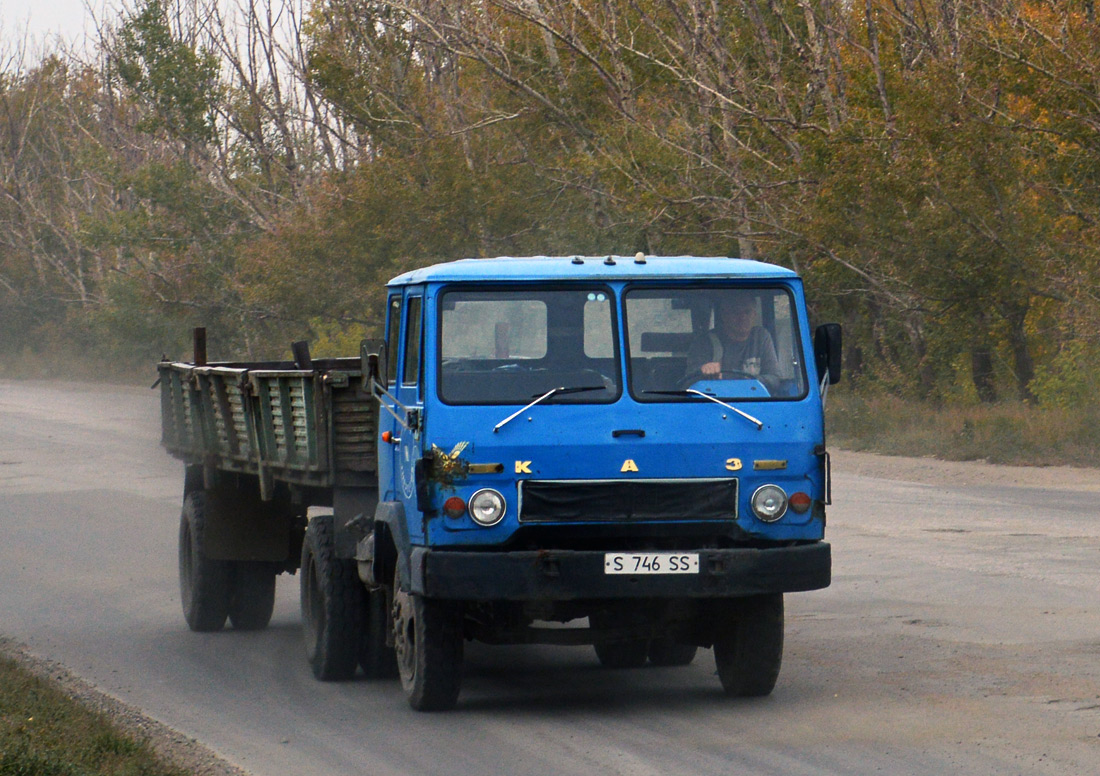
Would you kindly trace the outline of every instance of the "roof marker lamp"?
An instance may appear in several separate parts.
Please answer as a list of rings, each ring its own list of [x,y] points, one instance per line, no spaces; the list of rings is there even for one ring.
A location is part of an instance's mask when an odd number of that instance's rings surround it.
[[[751,500],[751,506],[754,513],[759,520],[768,523],[778,521],[786,512],[788,501],[786,493],[778,485],[769,484],[759,487],[753,494]]]
[[[472,519],[481,526],[489,527],[498,523],[504,516],[506,509],[506,503],[503,496],[495,490],[487,488],[474,492],[469,501],[469,513]]]

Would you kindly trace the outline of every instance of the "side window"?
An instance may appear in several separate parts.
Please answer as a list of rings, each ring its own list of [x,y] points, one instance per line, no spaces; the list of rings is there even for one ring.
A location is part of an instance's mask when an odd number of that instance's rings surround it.
[[[398,345],[400,341],[401,305],[401,297],[397,295],[390,298],[387,316],[387,347],[386,351],[387,365],[387,373],[386,378],[387,384],[391,386],[396,383],[398,354]]]
[[[408,385],[417,385],[420,377],[422,328],[421,322],[422,296],[408,297],[407,304],[407,313],[405,337],[405,347],[404,366],[402,383]]]
[[[786,294],[776,294],[771,298],[774,306],[769,317],[773,319],[775,345],[780,369],[780,376],[788,379],[796,376],[799,372],[798,366],[799,362],[797,344],[795,336],[795,324],[790,297]]]

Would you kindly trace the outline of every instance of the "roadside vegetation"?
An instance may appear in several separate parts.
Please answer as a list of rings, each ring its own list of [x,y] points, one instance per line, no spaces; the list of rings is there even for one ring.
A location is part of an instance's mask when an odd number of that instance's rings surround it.
[[[88,709],[67,695],[53,683],[32,674],[7,657],[0,656],[0,776],[184,776],[184,771],[166,764],[144,743],[118,729],[104,716]]]
[[[1014,401],[992,404],[938,404],[904,400],[888,395],[865,396],[837,391],[829,397],[827,412],[828,439],[830,447],[887,454],[962,461],[975,460],[998,464],[1033,466],[1063,465],[1094,468],[1100,465],[1100,405],[1037,407]]]
[[[902,0],[635,0],[496,0],[268,0],[228,4],[210,0],[127,0],[80,56],[57,46],[0,45],[0,375],[141,377],[158,356],[185,357],[192,326],[206,326],[211,359],[284,357],[289,341],[308,339],[315,355],[354,355],[360,338],[379,334],[382,284],[403,269],[465,257],[582,253],[726,255],[771,260],[803,274],[814,321],[844,324],[846,377],[831,410],[834,438],[890,451],[1037,462],[1090,460],[1086,429],[1100,380],[1100,186],[1100,25],[1093,0],[954,0],[925,4]]]

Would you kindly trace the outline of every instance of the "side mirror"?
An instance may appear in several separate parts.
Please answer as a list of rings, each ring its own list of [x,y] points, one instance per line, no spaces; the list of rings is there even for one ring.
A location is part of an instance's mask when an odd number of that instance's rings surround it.
[[[818,326],[815,331],[814,342],[814,354],[818,377],[827,375],[828,383],[834,385],[840,382],[842,366],[842,330],[840,324],[831,323]]]
[[[369,391],[371,380],[383,383],[383,376],[386,372],[386,345],[384,340],[378,339],[366,339],[361,341],[360,350],[360,370],[363,376],[364,388]]]

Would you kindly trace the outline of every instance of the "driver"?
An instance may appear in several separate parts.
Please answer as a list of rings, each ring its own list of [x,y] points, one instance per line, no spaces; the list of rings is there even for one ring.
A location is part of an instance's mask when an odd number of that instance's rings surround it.
[[[779,367],[773,340],[767,329],[757,325],[757,307],[755,298],[752,294],[737,293],[724,295],[715,307],[715,328],[695,340],[688,352],[686,375],[701,374],[708,379],[728,379],[748,375],[773,384],[779,378]]]

